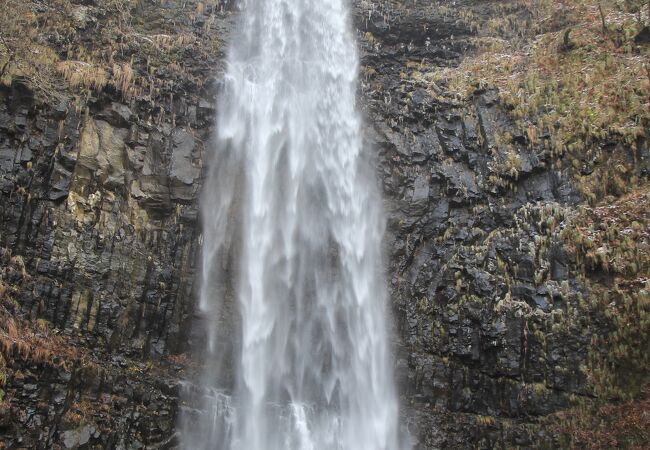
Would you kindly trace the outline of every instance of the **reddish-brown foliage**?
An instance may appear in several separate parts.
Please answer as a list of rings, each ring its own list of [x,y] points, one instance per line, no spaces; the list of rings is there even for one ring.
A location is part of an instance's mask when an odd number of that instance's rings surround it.
[[[586,407],[581,411],[572,410],[558,415],[559,419],[569,418],[568,424],[560,427],[559,431],[568,437],[570,448],[580,448],[592,450],[603,450],[615,448],[624,448],[632,450],[642,450],[647,449],[650,442],[650,387],[646,387],[640,398],[617,404],[608,404],[594,409]]]

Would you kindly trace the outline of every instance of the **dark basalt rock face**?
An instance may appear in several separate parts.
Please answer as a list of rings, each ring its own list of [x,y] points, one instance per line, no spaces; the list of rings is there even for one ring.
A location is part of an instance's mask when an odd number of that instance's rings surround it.
[[[16,357],[8,363],[7,406],[0,407],[0,448],[137,448],[173,445],[180,381],[185,377],[183,359],[168,358],[187,351],[197,287],[197,268],[201,245],[198,201],[204,170],[204,158],[212,137],[221,54],[216,52],[209,61],[185,51],[180,58],[198,77],[184,80],[167,79],[164,89],[128,100],[108,87],[79,107],[72,95],[40,97],[18,79],[9,87],[0,87],[0,264],[3,281],[14,289],[13,299],[24,318],[43,319],[73,347],[82,348],[85,363],[74,361],[54,367]],[[177,22],[178,33],[191,33],[203,40],[208,32],[224,36],[230,25],[231,11],[215,11],[216,24],[207,31],[200,17],[190,21],[172,6],[143,1],[137,14],[147,14],[164,6]],[[101,4],[90,2],[94,20],[101,20]],[[11,263],[19,259],[24,266],[24,275],[11,270]],[[92,28],[77,30],[79,39],[92,39]],[[188,10],[198,3],[189,2]]]
[[[50,110],[47,105],[37,105],[28,97],[20,97],[20,86],[0,91],[4,121],[0,124],[6,149],[18,149],[14,159],[3,164],[2,209],[3,224],[2,245],[23,258],[36,274],[22,289],[19,300],[22,306],[36,316],[41,309],[45,318],[57,327],[74,329],[98,345],[147,358],[180,348],[182,319],[189,306],[176,301],[191,296],[198,239],[196,199],[200,177],[201,138],[210,133],[205,124],[192,137],[179,122],[175,128],[145,124],[127,105],[110,101],[93,104],[97,110],[85,118],[61,105],[62,111]]]
[[[19,288],[15,299],[29,317],[45,319],[72,339],[108,363],[93,370],[53,371],[40,367],[13,367],[27,373],[27,381],[12,381],[8,394],[17,393],[20,403],[11,409],[26,415],[14,418],[8,428],[0,427],[0,437],[10,447],[47,448],[62,442],[65,449],[89,443],[106,445],[108,449],[134,438],[135,428],[145,427],[137,433],[162,438],[174,428],[175,394],[169,396],[154,384],[168,382],[124,375],[129,369],[140,370],[141,363],[183,351],[193,304],[197,255],[200,249],[197,200],[201,176],[201,157],[210,134],[210,118],[200,121],[181,116],[176,118],[176,126],[147,124],[147,111],[109,98],[97,99],[88,115],[80,114],[68,105],[37,104],[19,84],[10,89],[0,89],[0,141],[3,155],[0,180],[0,214],[2,221],[0,244],[4,249],[3,266],[11,256],[21,256],[30,275],[16,281]],[[77,391],[102,398],[125,415],[110,419],[116,431],[113,436],[99,436],[99,427],[88,425],[79,430],[62,428],[58,422]],[[141,407],[164,414],[166,423],[160,430],[152,421],[139,419]],[[43,416],[36,405],[39,401],[51,405]]]
[[[549,230],[558,216],[580,200],[567,173],[551,169],[542,149],[533,150],[499,103],[495,91],[477,91],[468,103],[433,95],[403,75],[413,61],[440,68],[457,66],[470,48],[471,30],[463,28],[453,14],[445,17],[427,1],[408,2],[385,2],[381,11],[362,1],[356,11],[362,45],[362,88],[368,140],[378,152],[379,169],[389,217],[386,247],[390,262],[388,271],[395,318],[397,345],[397,377],[404,404],[403,416],[417,449],[529,447],[548,441],[537,419],[568,406],[570,395],[585,395],[585,377],[580,368],[587,358],[588,337],[577,329],[561,330],[552,327],[555,319],[566,312],[565,296],[582,288],[569,274],[570,263],[560,241]],[[502,173],[498,165],[507,158],[496,135],[512,134],[520,161],[515,172]],[[499,176],[505,182],[497,185],[489,177]],[[470,1],[456,7],[477,6]],[[480,13],[490,15],[487,7]]]
[[[378,6],[362,0],[355,2],[354,18],[362,44],[361,102],[366,118],[366,140],[377,152],[378,171],[386,201],[388,277],[395,323],[396,375],[403,401],[403,423],[412,435],[415,449],[531,447],[547,440],[537,418],[567,407],[571,396],[589,395],[580,366],[585,361],[588,338],[576,325],[555,326],[567,312],[566,297],[583,289],[571,275],[568,255],[551,230],[579,199],[566,173],[551,169],[542,152],[531,148],[490,90],[476,92],[468,103],[438,98],[402,76],[411,61],[442,67],[456,66],[470,49],[471,31],[427,1],[384,1]],[[220,61],[197,61],[186,53],[181,63],[200,66],[202,85],[187,81],[172,103],[165,91],[151,101],[124,101],[117,93],[105,91],[80,112],[67,101],[41,102],[21,82],[0,91],[0,263],[7,269],[13,256],[21,256],[29,276],[14,275],[20,310],[30,317],[46,319],[75,345],[87,350],[96,362],[89,367],[57,369],[16,362],[7,389],[11,404],[0,417],[0,442],[11,448],[173,448],[176,444],[174,428],[183,363],[167,357],[183,353],[201,341],[192,328],[200,238],[198,201],[206,153],[213,129]],[[521,160],[515,171],[502,170],[507,156],[495,137],[507,132],[513,136]],[[94,405],[82,422],[72,426],[64,417],[74,403],[84,400]],[[217,16],[216,33],[230,29],[233,15],[226,10]],[[476,7],[489,17],[490,7],[467,0],[455,8]],[[162,108],[167,119],[152,123]]]

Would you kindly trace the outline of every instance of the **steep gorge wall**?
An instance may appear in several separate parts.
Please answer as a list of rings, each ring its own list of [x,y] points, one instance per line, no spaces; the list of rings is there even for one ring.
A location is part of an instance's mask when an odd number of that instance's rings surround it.
[[[205,51],[210,40],[226,41],[236,13],[229,2],[201,9],[197,2],[139,1],[133,12],[144,24],[137,34],[191,34],[198,42],[175,54],[173,64],[190,69],[189,73],[165,72],[167,60],[158,61],[160,88],[128,97],[108,86],[78,106],[71,94],[64,100],[40,97],[21,79],[0,88],[0,253],[2,279],[12,296],[5,308],[27,320],[45,319],[57,337],[80,352],[72,365],[47,364],[18,356],[8,364],[7,402],[1,407],[0,440],[7,448],[172,448],[180,382],[193,365],[184,354],[201,339],[193,324],[200,239],[198,197],[213,126],[222,50]],[[386,199],[388,275],[395,321],[396,373],[404,407],[403,418],[419,449],[529,447],[548,440],[542,421],[548,414],[569,407],[574,398],[592,395],[584,372],[591,336],[572,305],[584,291],[560,232],[581,199],[567,170],[553,166],[546,153],[528,142],[492,89],[477,90],[468,101],[437,95],[411,77],[418,67],[456,67],[472,49],[473,29],[461,18],[468,10],[484,22],[499,13],[498,2],[460,1],[453,10],[420,0],[375,2],[355,1],[355,18],[362,50],[361,101],[366,118],[366,138],[377,152],[378,170]],[[78,2],[88,7],[75,39],[93,40],[93,23],[104,20],[99,2]],[[508,132],[521,159],[515,174],[507,168],[508,150],[499,141]],[[136,73],[146,78],[150,70],[135,60]],[[645,169],[646,149],[642,147],[638,173]],[[126,51],[135,55],[140,51],[136,44]]]
[[[13,357],[7,361],[6,401],[0,408],[0,448],[69,448],[84,447],[129,448],[166,442],[174,433],[178,387],[186,362],[182,357],[170,358],[187,350],[195,298],[197,265],[201,245],[198,201],[206,151],[212,136],[221,53],[218,48],[206,49],[225,37],[230,13],[226,8],[198,8],[198,2],[137,2],[132,12],[134,41],[117,47],[133,75],[134,92],[128,93],[110,85],[99,91],[76,90],[59,78],[55,92],[41,92],[26,79],[16,77],[9,86],[0,86],[0,260],[2,269],[3,305],[24,323],[47,323],[45,337],[57,344],[19,338],[4,330]],[[37,14],[52,14],[73,24],[72,43],[89,47],[101,46],[102,26],[115,11],[99,2],[58,3],[50,5],[29,4]],[[49,352],[74,355],[74,359],[49,358]],[[174,44],[181,36],[190,43]],[[153,49],[143,56],[144,44]],[[61,38],[51,34],[48,42]]]
[[[407,9],[396,4],[386,8],[387,22],[377,18],[366,25],[368,30],[363,61],[369,75],[363,84],[372,142],[379,151],[384,190],[389,201],[389,281],[396,314],[396,335],[400,336],[398,379],[404,395],[408,427],[417,430],[418,448],[462,448],[473,445],[483,448],[518,445],[528,447],[538,440],[534,419],[568,406],[570,394],[584,394],[585,378],[579,369],[586,359],[588,336],[573,330],[547,333],[555,317],[567,310],[562,297],[562,283],[574,285],[568,271],[569,262],[558,239],[551,236],[544,221],[579,200],[567,174],[552,169],[539,149],[530,149],[523,137],[517,149],[523,160],[517,177],[508,177],[512,187],[501,189],[488,181],[499,159],[495,136],[518,132],[492,90],[477,92],[469,103],[436,98],[403,75],[424,60],[431,66],[446,67],[458,64],[469,47],[470,30],[460,24],[456,15],[446,16],[428,2],[412,2]],[[535,281],[541,271],[548,275],[545,284]],[[480,12],[489,15],[489,7]]]
[[[644,185],[650,156],[644,137],[631,144],[613,141],[592,144],[610,149],[599,158],[578,155],[582,171],[577,177],[568,156],[559,159],[548,148],[553,136],[545,134],[535,142],[494,88],[475,85],[465,99],[446,91],[445,81],[427,75],[454,68],[475,51],[476,29],[504,17],[524,23],[533,20],[520,3],[462,1],[449,5],[424,1],[358,2],[357,19],[363,51],[362,90],[368,126],[367,137],[378,152],[379,167],[389,215],[386,247],[390,262],[388,272],[396,324],[398,381],[403,397],[405,423],[416,438],[416,448],[501,448],[560,447],[558,427],[551,415],[595,396],[594,373],[598,351],[613,351],[594,342],[613,343],[619,330],[602,318],[602,290],[592,294],[592,280],[606,280],[608,290],[619,283],[604,264],[585,272],[580,245],[570,242],[589,230],[574,230],[586,203],[581,187],[592,182],[605,187],[610,181],[593,167],[622,167],[632,190],[638,183],[640,202],[648,202]],[[648,310],[642,299],[624,326],[646,333]],[[625,339],[630,360],[648,345],[647,337],[637,341]],[[615,304],[631,300],[614,300],[603,315],[618,314]],[[614,238],[596,251],[620,245]],[[645,212],[629,214],[643,223]],[[648,368],[642,357],[638,361],[647,377]],[[631,281],[635,294],[644,284]],[[619,374],[607,380],[612,384],[620,383]],[[610,224],[591,225],[605,231]],[[630,252],[616,258],[637,258]],[[627,365],[618,360],[612,366]]]

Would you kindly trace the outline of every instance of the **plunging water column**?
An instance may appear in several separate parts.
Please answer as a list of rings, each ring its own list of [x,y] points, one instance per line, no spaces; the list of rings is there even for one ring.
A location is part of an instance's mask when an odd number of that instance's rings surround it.
[[[183,445],[188,449],[261,450],[398,450],[397,401],[393,384],[387,335],[386,294],[382,271],[380,245],[383,229],[380,199],[362,151],[361,120],[355,106],[358,58],[346,0],[247,0],[243,7],[241,25],[231,47],[218,123],[218,139],[202,205],[204,231],[203,282],[200,305],[208,323],[209,333],[202,384],[203,404],[184,414]],[[224,333],[224,304],[231,295],[240,321],[231,335]],[[225,338],[237,343],[224,370]],[[229,390],[226,386],[224,373],[235,374]]]

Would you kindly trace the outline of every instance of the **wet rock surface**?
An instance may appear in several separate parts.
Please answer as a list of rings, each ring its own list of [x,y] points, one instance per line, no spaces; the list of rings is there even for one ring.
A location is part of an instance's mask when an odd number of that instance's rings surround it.
[[[571,272],[572,261],[558,236],[569,211],[581,200],[567,171],[553,169],[542,148],[532,147],[501,105],[495,91],[477,90],[469,102],[460,102],[424,89],[408,75],[423,63],[435,67],[455,67],[471,48],[469,40],[473,33],[454,14],[446,15],[428,1],[386,2],[379,8],[362,1],[356,11],[362,50],[362,87],[364,111],[367,117],[367,140],[377,150],[381,182],[387,203],[388,227],[386,250],[390,260],[388,272],[397,339],[397,380],[403,396],[403,417],[416,449],[449,448],[504,448],[555,445],[539,424],[540,418],[569,406],[571,397],[589,395],[582,368],[588,356],[589,335],[577,326],[559,327],[566,322],[567,300],[584,289]],[[518,159],[515,169],[507,165],[508,155],[499,136],[512,134]],[[473,7],[479,16],[490,17],[489,5],[461,1],[457,7]]]
[[[377,154],[378,171],[388,217],[386,248],[396,347],[396,376],[403,402],[402,418],[416,449],[453,448],[529,448],[549,441],[539,419],[569,405],[571,397],[590,395],[581,367],[586,359],[589,334],[569,320],[568,301],[584,289],[571,270],[572,261],[558,236],[573,206],[581,201],[566,172],[551,167],[542,150],[530,145],[490,90],[477,90],[468,103],[439,96],[408,80],[414,63],[453,68],[471,49],[472,30],[434,3],[425,0],[371,2],[355,1],[354,20],[358,30],[362,58],[360,100],[366,119],[366,139]],[[108,89],[90,99],[80,111],[71,99],[42,102],[21,82],[0,89],[0,259],[4,279],[16,287],[17,310],[32,320],[44,319],[73,345],[88,351],[87,363],[55,368],[15,359],[6,389],[8,402],[0,412],[0,447],[15,448],[175,448],[179,387],[188,361],[177,356],[200,344],[200,336],[192,326],[201,238],[198,201],[214,120],[221,53],[215,52],[213,61],[198,60],[183,53],[181,64],[194,67],[197,79],[177,80],[151,98],[126,100]],[[232,5],[211,16],[209,11],[177,26],[201,36],[208,16],[217,18],[211,32],[227,34],[233,23]],[[456,1],[456,9],[471,8],[487,20],[492,12],[490,2]],[[90,27],[102,17],[82,4],[75,17],[81,27]],[[519,162],[513,168],[499,135],[513,135]],[[20,255],[26,276],[10,270],[10,261]],[[141,2],[140,8],[173,8],[170,2]]]
[[[184,366],[171,357],[185,352],[193,318],[200,239],[198,200],[204,168],[204,156],[212,136],[217,88],[215,75],[220,71],[221,50],[215,50],[208,61],[188,50],[178,58],[190,68],[187,79],[175,79],[172,73],[158,72],[159,89],[129,98],[107,88],[81,101],[62,84],[63,95],[44,99],[19,80],[0,88],[0,213],[1,281],[11,288],[13,304],[6,306],[26,319],[42,320],[69,342],[69,346],[83,349],[83,359],[58,364],[38,363],[19,354],[6,363],[9,375],[0,423],[0,448],[168,448],[173,439],[177,413],[179,379],[184,378]],[[132,13],[152,27],[157,20],[168,30],[173,17],[177,35],[193,35],[196,43],[225,37],[232,16],[227,8],[198,10],[198,1],[181,5],[144,1]],[[93,39],[90,22],[104,20],[102,5],[87,1],[90,6],[79,6],[76,40]],[[20,261],[23,275],[12,269],[12,262]],[[203,22],[211,16],[215,22],[210,29]]]
[[[28,111],[18,120],[0,122],[3,144],[19,150],[12,161],[3,164],[1,192],[2,246],[7,255],[21,256],[30,275],[13,283],[19,288],[14,298],[27,316],[46,320],[80,346],[91,349],[109,362],[115,354],[136,364],[182,351],[193,305],[196,256],[200,246],[196,204],[200,182],[200,154],[210,129],[206,126],[194,130],[192,136],[183,129],[124,122],[99,120],[101,112],[108,116],[115,103],[93,105],[100,111],[97,116],[84,117],[68,109],[60,120],[53,111],[19,95],[19,88],[0,90],[1,109],[9,114],[15,106]],[[9,448],[53,448],[56,443],[67,449],[100,444],[112,449],[157,433],[134,437],[136,427],[158,427],[140,412],[142,408],[167,416],[158,438],[173,432],[176,397],[163,395],[145,378],[134,380],[126,365],[99,369],[99,373],[76,374],[78,370],[53,372],[47,367],[29,367],[29,382],[17,381],[15,374],[26,369],[16,359],[8,391],[15,416],[7,427],[0,427],[0,435]],[[92,394],[93,401],[108,395],[112,418],[93,411],[93,419],[105,420],[103,430],[90,425],[68,430],[59,419],[70,407],[69,402]],[[147,161],[158,159],[154,173],[145,175]],[[105,370],[115,372],[106,378]],[[106,436],[106,428],[115,430]]]

